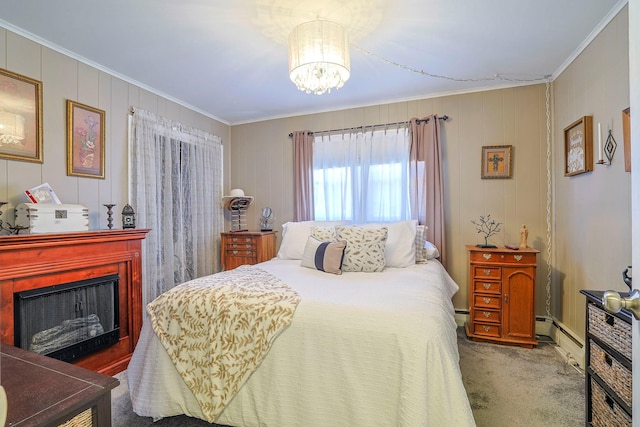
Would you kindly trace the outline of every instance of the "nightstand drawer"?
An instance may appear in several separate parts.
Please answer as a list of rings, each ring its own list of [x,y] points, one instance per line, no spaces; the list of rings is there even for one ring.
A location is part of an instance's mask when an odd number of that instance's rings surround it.
[[[501,282],[498,281],[476,280],[474,282],[474,292],[478,293],[501,294]]]
[[[500,312],[501,311],[497,310],[474,308],[473,311],[473,320],[476,322],[483,322],[500,323],[501,319],[500,316]]]
[[[526,250],[518,251],[515,250],[511,251],[498,252],[482,251],[474,252],[470,254],[470,261],[473,263],[492,264],[494,263],[502,265],[506,264],[527,265],[536,264],[536,253]]]
[[[500,329],[500,325],[495,324],[473,323],[473,333],[476,335],[488,336],[493,337],[501,337]]]
[[[632,353],[631,324],[621,319],[610,314],[593,304],[587,304],[588,317],[587,332],[596,337],[620,353],[629,360],[632,360]]]
[[[253,237],[249,236],[235,236],[231,235],[233,236],[225,236],[225,241],[227,245],[240,245],[251,244],[255,245],[255,240]]]
[[[256,256],[256,252],[250,248],[248,249],[227,249],[226,251],[226,255],[228,258],[231,257],[254,257]]]
[[[476,294],[474,297],[473,304],[474,308],[483,308],[481,307],[489,308],[500,309],[501,305],[501,296],[486,295],[482,295]]]
[[[630,407],[632,407],[632,372],[623,365],[593,341],[590,342],[589,365],[596,374],[609,385],[610,388]]]
[[[494,266],[482,265],[484,266],[474,266],[473,271],[474,277],[479,278],[488,278],[501,279],[501,268]]]

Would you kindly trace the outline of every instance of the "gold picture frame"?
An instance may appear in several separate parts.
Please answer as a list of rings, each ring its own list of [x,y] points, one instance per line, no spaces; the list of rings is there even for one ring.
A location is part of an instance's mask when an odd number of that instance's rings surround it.
[[[497,146],[482,146],[481,169],[481,179],[500,179],[511,178],[512,174],[512,157],[513,145],[501,145]]]
[[[564,129],[565,161],[565,176],[572,176],[592,171],[593,169],[593,125],[591,116],[584,116],[571,124]]]
[[[42,82],[0,68],[0,159],[14,160],[43,163],[42,114]]]
[[[105,111],[76,102],[67,99],[67,175],[83,177],[105,179]]]

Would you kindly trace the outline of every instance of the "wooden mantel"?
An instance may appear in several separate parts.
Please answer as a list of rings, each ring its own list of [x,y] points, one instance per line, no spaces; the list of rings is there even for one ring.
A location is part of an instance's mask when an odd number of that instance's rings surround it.
[[[108,375],[113,375],[126,369],[138,339],[142,325],[142,290],[141,243],[149,229],[129,229],[125,230],[109,230],[63,233],[0,236],[0,341],[14,346],[14,293],[22,291],[116,274],[120,276],[119,292],[120,336],[119,342],[96,353],[77,360],[74,364]]]

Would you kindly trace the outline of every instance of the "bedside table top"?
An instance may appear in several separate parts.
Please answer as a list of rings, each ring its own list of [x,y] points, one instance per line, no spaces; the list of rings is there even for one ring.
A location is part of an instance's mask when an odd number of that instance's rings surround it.
[[[274,234],[278,232],[274,230],[271,231],[230,231],[222,232],[221,235],[231,235],[248,236],[265,235]]]
[[[467,245],[465,246],[468,251],[485,252],[489,253],[494,252],[505,253],[503,252],[512,253],[539,253],[540,251],[534,248],[529,247],[525,248],[520,248],[515,250],[507,248],[503,246],[496,248],[482,248],[475,245]]]

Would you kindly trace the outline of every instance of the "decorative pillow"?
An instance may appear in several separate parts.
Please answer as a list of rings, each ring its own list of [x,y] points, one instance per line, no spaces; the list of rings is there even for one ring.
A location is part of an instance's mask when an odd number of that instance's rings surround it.
[[[277,256],[280,259],[302,259],[305,246],[308,238],[311,234],[310,228],[315,225],[326,227],[347,224],[349,221],[302,221],[300,222],[288,222],[282,225],[282,241]]]
[[[388,231],[387,239],[385,249],[385,267],[409,267],[416,264],[416,248],[415,244],[417,220],[404,220],[402,221],[383,223],[370,223],[360,225],[365,228],[377,228],[386,227]]]
[[[353,272],[357,271],[368,272],[379,272],[383,270],[385,266],[385,249],[388,231],[387,227],[373,228],[366,228],[358,226],[336,226],[336,237],[338,241],[346,241],[345,257],[343,263],[342,270],[346,272]]]
[[[301,263],[303,267],[310,268],[333,274],[343,274],[341,269],[344,257],[346,242],[342,241],[334,242],[324,242],[310,236],[305,247]]]
[[[440,256],[438,248],[432,243],[428,241],[426,241],[424,245],[424,252],[426,253],[427,259],[432,259],[437,258]]]
[[[415,248],[416,263],[421,264],[426,263],[428,259],[425,248],[427,225],[417,225],[416,229]]]
[[[310,230],[311,236],[321,241],[332,242],[336,241],[335,226],[331,226],[327,227],[313,225]]]

